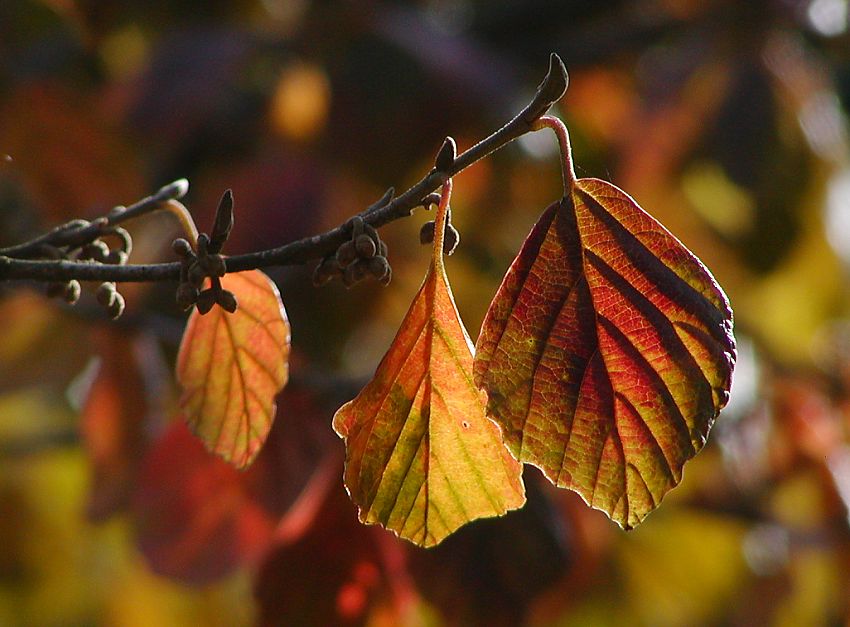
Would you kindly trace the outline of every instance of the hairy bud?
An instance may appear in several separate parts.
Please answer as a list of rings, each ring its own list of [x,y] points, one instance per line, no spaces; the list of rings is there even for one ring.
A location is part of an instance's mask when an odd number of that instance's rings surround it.
[[[186,239],[182,238],[176,238],[172,243],[172,249],[179,257],[187,258],[194,254],[192,248],[190,244]]]
[[[96,240],[82,247],[78,258],[82,260],[89,259],[99,262],[104,262],[110,251],[108,245],[104,242],[100,240]]]
[[[209,276],[216,277],[223,277],[226,273],[226,266],[224,258],[218,254],[210,254],[201,259],[201,263]]]
[[[382,256],[376,256],[369,259],[367,267],[370,274],[377,279],[380,280],[384,278],[390,270],[390,266],[388,260]]]
[[[451,223],[446,223],[443,245],[443,250],[446,255],[452,255],[460,241],[460,234]]]
[[[335,257],[336,256],[329,256],[322,259],[322,260],[316,267],[312,276],[312,283],[317,287],[324,285],[333,279],[333,277],[341,273],[341,269]]]
[[[348,289],[363,280],[366,276],[368,269],[360,260],[352,263],[346,267],[343,273],[343,283]]]
[[[187,274],[187,279],[190,284],[197,288],[201,288],[202,287],[207,275],[204,269],[199,262],[195,261],[189,267]]]
[[[353,240],[364,232],[364,222],[361,216],[358,215],[351,218],[348,222],[348,227],[351,231],[351,235]]]
[[[424,223],[420,229],[419,238],[422,245],[430,244],[433,243],[435,234],[435,221],[429,221]]]
[[[188,283],[181,283],[178,287],[176,293],[176,300],[179,307],[185,311],[194,305],[198,299],[199,291],[197,288]]]
[[[111,250],[108,254],[104,260],[105,263],[113,265],[125,265],[128,260],[128,254],[122,250]]]
[[[77,303],[81,295],[81,285],[77,279],[73,279],[64,284],[64,288],[62,296],[66,303],[73,305]]]
[[[339,247],[336,253],[336,259],[340,267],[346,267],[357,258],[357,254],[356,247],[353,241],[348,240]]]
[[[235,313],[238,307],[238,302],[234,294],[227,290],[222,289],[216,293],[216,302],[229,313]]]
[[[115,284],[111,282],[103,282],[98,286],[96,293],[97,300],[100,305],[106,308],[111,308],[118,295]]]
[[[216,303],[216,295],[213,289],[209,288],[200,292],[198,295],[196,304],[198,312],[203,315],[209,312]]]
[[[374,257],[377,251],[377,246],[375,240],[365,233],[358,236],[354,241],[354,243],[357,255],[362,258],[369,258]]]
[[[112,302],[107,308],[107,312],[111,319],[116,319],[122,315],[124,311],[125,307],[125,301],[123,296],[119,292],[114,292],[115,297]]]

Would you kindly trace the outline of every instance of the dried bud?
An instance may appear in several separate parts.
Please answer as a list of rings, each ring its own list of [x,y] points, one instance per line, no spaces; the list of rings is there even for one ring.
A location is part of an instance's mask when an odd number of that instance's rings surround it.
[[[115,236],[119,241],[119,248],[128,255],[132,252],[132,239],[128,231],[122,227],[113,227],[109,229],[108,233]]]
[[[179,256],[184,258],[188,258],[194,254],[192,248],[190,244],[186,239],[182,238],[176,238],[172,243],[172,250]]]
[[[203,267],[198,261],[193,261],[189,267],[187,274],[187,279],[191,285],[197,288],[201,288],[203,285],[207,275]]]
[[[216,302],[216,298],[215,291],[210,288],[202,291],[198,294],[196,304],[198,312],[203,315],[209,312]]]
[[[66,303],[73,305],[77,303],[81,295],[81,285],[77,279],[73,279],[64,284],[64,290],[62,296]]]
[[[195,304],[198,298],[199,292],[197,288],[188,283],[182,283],[177,287],[176,298],[176,302],[181,309],[185,311]]]
[[[209,277],[210,276],[215,277],[223,277],[226,273],[226,265],[223,257],[218,254],[210,254],[200,259],[201,263]]]
[[[217,209],[210,238],[209,251],[213,253],[218,253],[229,236],[234,224],[233,204],[233,192],[229,189],[224,192]]]
[[[118,295],[115,284],[111,282],[102,282],[97,289],[96,294],[97,301],[100,305],[106,308],[111,308]]]
[[[460,237],[459,233],[452,224],[448,223],[445,228],[445,232],[443,244],[443,250],[446,255],[452,255],[460,241]]]
[[[448,173],[454,164],[457,150],[454,138],[448,137],[445,140],[438,153],[435,160],[435,169],[440,172]]]
[[[435,221],[428,221],[422,225],[419,235],[420,243],[423,245],[433,243],[434,238],[435,234]]]
[[[375,256],[368,260],[368,272],[374,277],[379,280],[383,278],[389,272],[390,268],[389,262],[385,257],[379,256]]]
[[[107,307],[107,312],[111,319],[116,319],[122,315],[124,311],[125,307],[125,301],[122,295],[118,292],[114,292],[115,296],[111,304]]]
[[[203,257],[207,255],[210,242],[209,236],[205,233],[200,233],[197,238],[197,253],[199,257]]]
[[[387,286],[390,282],[392,278],[392,268],[388,266],[386,274],[383,277],[379,279],[379,283],[384,286]]]
[[[104,260],[105,263],[113,265],[125,265],[128,260],[128,254],[122,250],[111,250],[108,254]]]
[[[104,262],[110,251],[108,245],[104,242],[100,240],[96,240],[82,247],[78,258],[82,260],[89,259],[99,262]]]
[[[347,226],[351,230],[352,240],[364,232],[364,222],[361,216],[358,215],[353,217],[348,221]]]
[[[370,237],[377,245],[380,240],[380,237],[378,232],[372,225],[368,224],[364,224],[364,233]]]
[[[336,253],[336,259],[340,267],[345,267],[355,260],[357,256],[356,248],[354,242],[350,240],[348,240],[339,247]]]
[[[440,194],[435,192],[427,195],[421,200],[421,204],[426,210],[430,210],[434,206],[439,204],[440,200]]]
[[[341,273],[341,269],[335,257],[333,256],[327,256],[316,267],[312,276],[312,281],[315,287],[321,286],[327,283],[333,279],[333,277]]]
[[[238,307],[238,303],[234,294],[227,290],[222,289],[216,293],[214,292],[216,296],[216,302],[229,313],[235,313]]]
[[[343,274],[343,284],[348,288],[349,288],[364,279],[369,269],[360,260],[347,266]]]
[[[362,258],[369,258],[374,257],[377,251],[377,246],[375,241],[365,233],[358,236],[354,241],[354,243],[357,255]]]

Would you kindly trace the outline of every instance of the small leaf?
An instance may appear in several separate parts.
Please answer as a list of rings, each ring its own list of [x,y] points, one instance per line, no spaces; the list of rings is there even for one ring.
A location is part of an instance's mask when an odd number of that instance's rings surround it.
[[[189,425],[210,450],[241,469],[249,465],[262,447],[274,419],[275,409],[274,397],[287,382],[290,332],[286,314],[275,284],[258,269],[248,272],[228,274],[221,279],[222,287],[235,294],[240,304],[236,313],[229,313],[217,307],[203,317],[196,310],[190,315],[180,348],[177,364],[177,377],[183,388],[180,405]]]
[[[478,518],[501,515],[525,503],[520,464],[504,448],[497,426],[486,418],[482,396],[472,382],[472,346],[456,308],[443,265],[442,235],[450,185],[444,187],[432,261],[425,279],[392,344],[372,379],[356,398],[339,409],[334,418],[334,428],[347,442],[345,484],[364,524],[380,524],[419,546],[434,546],[459,527]]]
[[[735,354],[731,310],[725,295],[701,262],[624,192],[607,182],[594,179],[576,180],[572,175],[566,197],[543,212],[511,266],[488,311],[477,346],[475,381],[488,395],[487,413],[501,426],[507,446],[519,460],[537,465],[554,484],[577,491],[592,507],[600,509],[626,529],[636,526],[682,478],[682,465],[702,448],[714,419],[727,400]]]

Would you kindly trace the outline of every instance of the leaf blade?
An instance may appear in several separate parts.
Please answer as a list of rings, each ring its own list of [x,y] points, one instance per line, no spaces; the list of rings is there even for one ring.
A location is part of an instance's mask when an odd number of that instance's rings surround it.
[[[488,395],[488,413],[502,428],[506,444],[518,459],[539,466],[552,483],[577,491],[591,506],[601,509],[626,529],[636,526],[681,479],[682,465],[702,448],[714,419],[727,400],[735,352],[728,301],[708,270],[674,237],[621,190],[601,179],[574,180],[567,196],[544,211],[508,271],[488,311],[478,342],[474,371],[476,382]]]
[[[210,451],[241,469],[251,464],[265,441],[275,416],[274,398],[287,382],[290,331],[287,317],[276,286],[265,274],[258,270],[229,274],[221,279],[222,287],[236,294],[240,304],[236,313],[230,314],[217,307],[203,317],[194,309],[186,326],[177,361],[177,378],[183,388],[180,405],[189,425]]]
[[[356,398],[342,406],[334,416],[334,428],[346,441],[345,485],[358,510],[361,522],[382,525],[403,538],[422,546],[434,546],[462,525],[478,518],[500,515],[525,503],[520,464],[504,449],[497,426],[485,417],[483,400],[472,379],[472,344],[461,321],[435,244],[435,256],[392,345],[376,370],[375,376]]]

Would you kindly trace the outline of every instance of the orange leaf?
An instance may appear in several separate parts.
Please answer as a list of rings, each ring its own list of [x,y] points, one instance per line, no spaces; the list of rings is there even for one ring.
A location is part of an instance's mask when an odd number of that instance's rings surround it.
[[[554,484],[577,491],[591,506],[601,510],[626,529],[636,526],[682,478],[682,465],[702,448],[714,419],[727,400],[735,354],[731,309],[722,290],[699,260],[623,191],[602,180],[574,178],[564,127],[561,146],[566,158],[567,195],[544,212],[511,266],[488,311],[479,337],[474,371],[476,383],[488,393],[487,413],[501,426],[507,446],[519,460],[537,465]]]
[[[217,307],[203,317],[194,309],[186,326],[177,361],[177,378],[183,388],[180,405],[189,425],[210,450],[240,469],[248,466],[256,456],[266,439],[274,418],[275,410],[274,397],[287,382],[290,332],[288,321],[277,289],[272,281],[258,269],[248,272],[228,274],[221,279],[222,286],[236,295],[240,308],[232,315]]]
[[[339,409],[334,418],[334,428],[347,442],[345,484],[364,524],[378,523],[420,546],[434,546],[455,530],[474,519],[500,515],[525,503],[520,464],[514,460],[503,446],[497,426],[486,418],[482,397],[472,382],[472,345],[459,317],[443,266],[442,242],[450,184],[445,184],[435,231],[434,251],[430,268],[389,350],[378,367],[374,377],[356,398]]]

